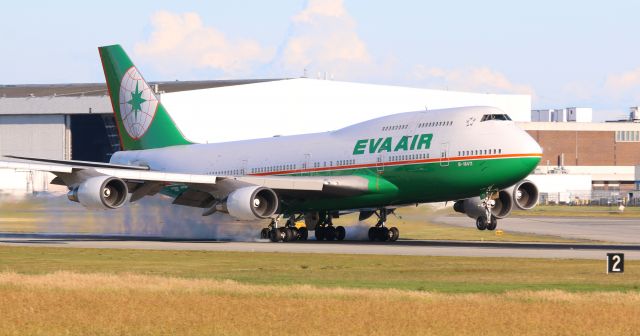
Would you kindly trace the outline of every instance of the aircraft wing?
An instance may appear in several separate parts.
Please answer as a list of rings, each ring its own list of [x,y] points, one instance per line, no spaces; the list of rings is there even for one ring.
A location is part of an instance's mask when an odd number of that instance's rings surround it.
[[[174,186],[174,203],[188,206],[207,207],[214,199],[222,199],[232,191],[245,186],[260,186],[272,189],[281,197],[305,197],[344,196],[361,194],[368,191],[369,179],[357,176],[215,176],[203,174],[192,174],[173,172],[155,171],[143,166],[119,165],[83,161],[42,159],[26,157],[7,156],[20,161],[12,161],[0,160],[0,168],[5,168],[19,170],[30,170],[50,172],[57,176],[51,183],[67,186],[73,188],[89,178],[97,176],[107,176],[121,179],[126,182],[132,195],[131,202],[135,201],[147,195],[153,195],[170,186]]]
[[[8,161],[0,160],[0,168],[23,170],[46,171],[54,174],[64,180],[66,176],[78,175],[79,178],[104,175],[111,176],[134,182],[143,182],[147,181],[173,183],[216,183],[216,177],[208,175],[187,174],[181,173],[172,173],[153,171],[146,167],[135,166],[115,165],[100,163],[96,163],[90,166],[89,162],[68,160],[56,160],[14,157],[10,157],[20,159],[23,161]],[[70,178],[69,182],[73,183],[77,178]]]

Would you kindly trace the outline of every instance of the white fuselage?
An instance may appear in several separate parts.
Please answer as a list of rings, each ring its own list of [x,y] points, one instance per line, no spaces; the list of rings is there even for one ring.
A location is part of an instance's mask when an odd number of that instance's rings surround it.
[[[447,163],[471,157],[494,155],[516,155],[541,152],[541,148],[527,133],[516,127],[512,121],[500,120],[481,121],[484,115],[501,115],[505,112],[489,107],[466,107],[427,111],[400,113],[363,122],[334,131],[300,135],[286,136],[211,144],[197,144],[146,150],[117,152],[112,156],[111,163],[149,166],[154,170],[223,176],[287,174],[297,173],[301,174],[329,170],[376,165],[383,169],[385,165],[394,164],[421,159],[437,159]],[[425,146],[395,150],[399,137],[408,136],[410,143],[414,135],[432,134],[429,149]],[[354,154],[354,149],[358,140],[383,138],[394,138],[391,150],[376,148],[372,151],[368,141],[360,149],[363,154]]]

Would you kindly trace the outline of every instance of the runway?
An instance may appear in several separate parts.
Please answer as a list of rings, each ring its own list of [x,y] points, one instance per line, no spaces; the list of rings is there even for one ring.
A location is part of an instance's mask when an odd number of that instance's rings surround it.
[[[604,259],[607,252],[624,252],[626,259],[640,260],[640,246],[616,244],[607,245],[579,244],[517,243],[472,242],[460,241],[401,240],[393,243],[367,242],[359,241],[325,242],[308,241],[304,242],[272,243],[267,241],[239,242],[200,240],[171,240],[149,237],[132,237],[92,235],[13,234],[0,234],[0,245],[81,248],[134,249],[163,250],[182,250],[291,253],[344,254],[371,254],[394,255],[434,256],[487,257],[500,257],[570,259]]]
[[[557,236],[570,239],[584,239],[598,241],[632,244],[640,244],[640,218],[636,219],[617,219],[589,217],[584,218],[548,217],[511,217],[498,220],[498,229],[504,230],[510,232],[529,233],[541,235],[548,235]],[[475,227],[475,221],[467,216],[443,216],[435,219],[436,222],[444,224],[465,227]]]

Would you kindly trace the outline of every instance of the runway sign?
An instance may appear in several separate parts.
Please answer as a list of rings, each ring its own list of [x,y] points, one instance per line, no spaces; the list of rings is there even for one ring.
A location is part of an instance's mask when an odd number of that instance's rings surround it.
[[[622,253],[607,253],[607,273],[624,273],[624,254]]]

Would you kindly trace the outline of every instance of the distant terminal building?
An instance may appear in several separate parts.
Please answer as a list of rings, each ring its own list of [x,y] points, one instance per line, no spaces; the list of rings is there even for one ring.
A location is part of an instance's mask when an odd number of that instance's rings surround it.
[[[530,95],[510,95],[475,93],[365,84],[301,78],[289,79],[272,79],[157,82],[152,84],[157,94],[187,137],[196,142],[215,142],[333,130],[361,121],[400,112],[463,106],[495,106],[507,112],[516,121],[530,120],[531,100]],[[0,155],[16,155],[56,159],[66,159],[107,162],[115,151],[119,150],[119,143],[106,84],[56,84],[52,85],[0,85]],[[31,192],[48,190],[51,177],[48,173],[30,172],[17,172],[0,168],[0,193]]]
[[[620,200],[637,203],[640,198],[638,182],[640,178],[635,169],[640,163],[640,124],[637,119],[633,119],[635,110],[637,117],[637,107],[631,107],[630,119],[613,122],[596,123],[590,122],[579,122],[580,118],[576,118],[578,122],[521,122],[517,124],[525,130],[539,143],[543,150],[543,157],[533,178],[540,180],[542,185],[547,185],[547,189],[554,189],[549,197],[564,202],[605,199],[612,201]],[[536,109],[531,115],[539,114]],[[544,181],[554,181],[549,183]]]
[[[531,121],[534,122],[593,122],[593,113],[592,108],[576,107],[567,107],[569,108],[547,109],[531,110]]]

